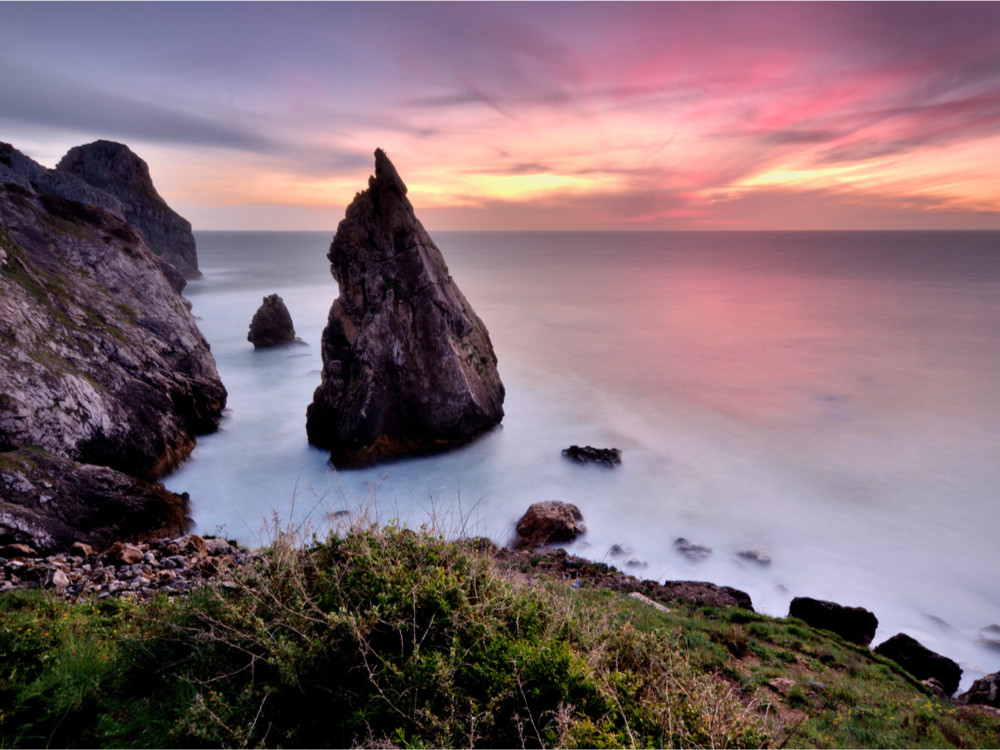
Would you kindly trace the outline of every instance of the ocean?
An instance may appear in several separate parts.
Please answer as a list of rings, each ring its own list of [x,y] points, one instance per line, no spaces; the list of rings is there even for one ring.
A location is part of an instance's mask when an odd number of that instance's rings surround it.
[[[503,425],[465,448],[433,457],[401,461],[361,470],[335,470],[305,439],[305,410],[321,377],[320,336],[337,289],[326,258],[332,232],[196,232],[203,278],[185,289],[231,396],[218,434],[201,437],[191,459],[164,481],[170,490],[190,492],[196,530],[261,545],[282,527],[323,535],[346,516],[432,528],[448,535],[483,535],[505,544],[528,504],[555,498],[580,507],[589,531],[568,550],[645,578],[703,580],[747,590],[758,611],[783,617],[793,596],[808,596],[871,609],[881,621],[874,644],[902,631],[964,666],[963,690],[977,676],[1000,669],[1000,652],[981,641],[980,629],[1000,622],[997,532],[1000,514],[1000,232],[817,232],[433,233],[454,278],[490,332],[507,392]],[[256,352],[246,338],[250,319],[266,294],[284,298],[302,344]],[[624,463],[613,469],[577,465],[560,455],[571,444],[621,448]],[[713,549],[705,560],[689,561],[673,545],[679,536]],[[765,567],[736,555],[754,549],[773,560]]]

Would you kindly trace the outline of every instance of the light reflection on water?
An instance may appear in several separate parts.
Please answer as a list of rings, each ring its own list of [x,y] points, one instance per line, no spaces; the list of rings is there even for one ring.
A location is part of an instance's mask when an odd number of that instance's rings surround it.
[[[632,548],[639,576],[706,579],[748,590],[758,610],[781,615],[794,595],[818,596],[873,609],[882,621],[877,641],[904,629],[932,648],[964,662],[970,675],[998,669],[997,657],[975,645],[976,629],[1000,620],[1000,587],[994,579],[1000,457],[1000,235],[985,233],[482,234],[442,233],[436,237],[454,277],[490,331],[508,392],[503,428],[454,453],[359,471],[331,472],[322,453],[305,444],[304,414],[320,375],[319,338],[336,291],[325,256],[330,234],[199,233],[199,251],[206,278],[188,290],[231,397],[221,433],[202,438],[192,460],[166,482],[171,489],[191,492],[197,526],[256,542],[273,508],[282,519],[308,517],[319,525],[343,508],[363,505],[386,521],[394,516],[418,526],[431,515],[450,529],[464,524],[504,542],[521,511],[539,499],[565,499],[581,506],[590,532],[572,551],[601,560],[614,543]],[[256,353],[246,339],[247,326],[264,294],[281,293],[307,346]],[[613,472],[576,467],[558,455],[571,442],[622,447],[625,463]],[[671,541],[680,535],[715,549],[708,561],[694,565],[675,553]],[[760,548],[775,560],[767,569],[738,562],[736,550]],[[955,626],[950,633],[928,625],[927,613]]]

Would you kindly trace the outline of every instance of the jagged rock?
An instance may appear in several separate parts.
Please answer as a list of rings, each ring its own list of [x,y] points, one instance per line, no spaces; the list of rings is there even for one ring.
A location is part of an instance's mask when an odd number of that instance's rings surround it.
[[[187,278],[200,278],[195,241],[190,223],[171,209],[157,192],[150,176],[148,165],[125,145],[105,140],[98,141],[71,149],[56,166],[56,173],[67,173],[77,176],[90,185],[121,201],[124,218],[138,228],[149,248],[179,270]]]
[[[0,182],[9,190],[24,196],[30,196],[35,194],[56,196],[75,202],[98,207],[125,221],[125,209],[121,201],[104,191],[96,188],[78,176],[69,173],[46,169],[7,143],[0,143]]]
[[[34,449],[23,448],[0,455],[0,543],[15,549],[29,545],[44,555],[71,548],[84,557],[87,549],[102,548],[117,539],[135,540],[148,534],[179,533],[189,526],[188,497],[167,491],[161,483],[144,481],[104,467],[82,464]]]
[[[963,704],[975,704],[986,705],[1000,708],[1000,672],[996,672],[975,680],[969,690],[957,697],[957,701]]]
[[[878,626],[878,620],[872,612],[860,607],[848,607],[832,602],[803,597],[796,597],[791,602],[788,616],[800,619],[815,628],[829,630],[854,643],[867,647],[873,639]]]
[[[0,536],[35,544],[34,532],[49,545],[54,537],[68,544],[86,537],[73,535],[70,517],[92,528],[130,527],[139,518],[160,526],[182,527],[184,501],[177,521],[175,511],[147,513],[150,499],[162,510],[184,499],[157,486],[137,485],[135,478],[152,480],[172,469],[191,452],[196,435],[215,430],[227,397],[208,347],[182,298],[171,287],[137,229],[98,205],[80,203],[55,193],[38,193],[45,170],[9,147],[0,154],[0,167],[15,176],[13,165],[36,179],[0,185],[0,243],[9,261],[0,271],[0,446],[0,484],[6,485],[25,505],[15,509],[9,496],[0,508]],[[91,496],[73,490],[51,502],[55,480],[85,474],[87,464],[108,467],[122,474],[100,479],[101,489]],[[120,491],[126,493],[116,512],[137,514],[135,519],[105,519],[91,501]],[[22,466],[65,459],[57,474],[46,475]],[[21,450],[15,461],[12,453],[20,446],[32,446],[31,456]],[[65,173],[62,181],[85,182]],[[70,509],[71,502],[83,503],[79,512]]]
[[[597,448],[590,446],[582,446],[573,445],[562,451],[562,455],[575,461],[586,464],[595,463],[611,467],[618,465],[622,462],[620,449],[614,448]]]
[[[158,267],[173,290],[180,296],[187,284],[187,280],[179,270],[161,256],[154,256]],[[189,310],[191,306],[186,299],[184,301]]]
[[[674,541],[674,546],[676,550],[690,560],[697,562],[708,558],[712,552],[712,548],[691,542],[685,538],[681,537]]]
[[[524,549],[508,553],[512,556],[528,556],[528,563],[538,570],[558,579],[585,579],[595,586],[625,593],[638,592],[655,601],[665,603],[683,600],[697,604],[716,607],[739,607],[753,611],[752,599],[747,593],[732,587],[718,585],[706,582],[686,581],[666,581],[662,583],[652,580],[640,580],[609,565],[570,555],[563,549],[550,550],[540,554],[535,550]]]
[[[64,589],[68,587],[71,582],[69,577],[65,571],[59,569],[55,569],[48,578],[48,585],[52,586],[59,589]]]
[[[518,522],[516,528],[518,537],[515,543],[518,548],[537,547],[549,544],[572,541],[587,530],[581,513],[577,505],[556,501],[545,501],[532,504]]]
[[[369,187],[354,198],[338,228],[328,255],[341,294],[332,305],[322,340],[323,378],[307,411],[308,442],[330,451],[334,465],[360,465],[380,460],[438,452],[465,443],[502,421],[504,392],[488,332],[450,276],[440,252],[415,215],[402,181],[384,151],[375,151],[375,175],[369,179]]]
[[[85,558],[93,554],[94,554],[94,549],[91,545],[78,541],[76,541],[71,545],[70,550],[71,553],[80,557]]]
[[[208,539],[204,539],[205,551],[206,555],[215,556],[231,553],[233,548],[228,541],[220,538],[212,538]]]
[[[875,652],[896,662],[919,680],[935,679],[941,686],[947,695],[952,695],[957,689],[961,679],[962,669],[956,662],[930,650],[908,635],[899,633],[876,647]]]
[[[158,477],[173,467],[191,451],[194,435],[214,430],[227,398],[208,346],[180,297],[170,288],[135,228],[105,211],[53,195],[15,194],[0,186],[0,243],[12,259],[0,276],[0,337],[4,340],[0,352],[0,434],[10,443],[34,446],[77,461],[111,466],[131,475]]]
[[[263,298],[263,302],[253,316],[247,338],[256,348],[270,347],[295,341],[295,333],[291,316],[281,297],[275,293]]]
[[[145,557],[144,551],[140,547],[119,541],[115,541],[105,554],[116,563],[130,565],[143,561]]]

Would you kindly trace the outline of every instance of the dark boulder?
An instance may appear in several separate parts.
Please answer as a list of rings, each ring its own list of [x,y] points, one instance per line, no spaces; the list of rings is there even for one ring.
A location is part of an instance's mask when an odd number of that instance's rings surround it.
[[[322,340],[322,380],[307,411],[308,442],[329,451],[333,465],[362,465],[389,459],[435,453],[466,443],[502,421],[504,392],[488,332],[451,277],[441,253],[417,219],[403,183],[384,151],[375,151],[375,175],[369,179],[369,188],[355,196],[335,234],[328,256],[341,293],[332,306]]]
[[[818,629],[829,630],[854,643],[867,647],[873,639],[878,626],[878,620],[872,612],[860,607],[848,607],[836,603],[804,597],[797,597],[792,600],[788,616],[797,618]]]
[[[588,464],[595,463],[611,467],[622,464],[621,451],[616,448],[597,448],[590,446],[582,446],[573,445],[562,451],[562,455],[580,463]]]
[[[64,173],[73,175],[121,202],[126,220],[137,228],[154,254],[161,256],[188,278],[200,278],[195,241],[190,223],[171,209],[155,189],[147,163],[123,144],[103,140],[70,149],[57,165],[54,176]]]
[[[257,349],[295,342],[295,332],[291,316],[281,297],[276,294],[272,294],[263,298],[263,302],[254,315],[250,327],[247,338]]]
[[[519,548],[529,547],[534,548],[556,543],[570,542],[587,530],[581,513],[577,505],[556,501],[545,501],[532,504],[518,522],[516,528],[518,536],[514,545]]]
[[[1000,672],[987,675],[982,678],[975,680],[969,690],[957,697],[957,701],[964,704],[974,704],[985,705],[1000,708]]]
[[[962,673],[961,667],[954,661],[930,650],[908,635],[900,633],[887,640],[874,649],[875,653],[886,657],[897,663],[919,680],[934,679],[939,683],[947,695],[952,695],[958,688]]]

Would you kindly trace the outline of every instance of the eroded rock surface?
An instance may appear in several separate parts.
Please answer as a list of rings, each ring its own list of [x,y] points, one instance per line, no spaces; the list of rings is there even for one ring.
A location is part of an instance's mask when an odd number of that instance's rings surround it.
[[[78,177],[88,184],[120,201],[124,218],[139,230],[150,250],[174,266],[187,278],[200,278],[195,241],[190,223],[170,208],[154,187],[147,163],[123,144],[102,140],[70,149],[57,166],[54,177],[67,173]]]
[[[328,255],[341,294],[333,303],[322,339],[323,378],[306,413],[309,442],[330,451],[333,465],[362,465],[384,459],[429,454],[464,444],[502,421],[504,392],[496,367],[497,360],[486,328],[452,279],[441,253],[416,217],[405,186],[384,151],[375,152],[375,175],[369,179],[369,188],[356,196],[339,226]]]
[[[46,184],[47,171],[7,145],[0,152],[0,322],[0,445],[10,451],[29,447],[43,457],[106,467],[122,473],[119,484],[133,486],[132,478],[154,480],[173,468],[194,448],[195,435],[215,430],[227,393],[220,380],[208,344],[198,330],[184,300],[171,286],[138,230],[110,210],[66,198],[66,193],[37,192]],[[49,479],[42,470],[20,474],[21,498],[39,498],[33,509],[40,524],[52,523],[52,534],[68,516],[42,500]],[[63,187],[75,181],[86,196],[86,184],[68,173],[58,179]],[[21,532],[1,521],[0,538]],[[0,463],[5,481],[10,482],[9,465]],[[36,482],[35,492],[28,491],[24,482]]]
[[[263,298],[263,302],[253,316],[247,338],[257,348],[264,348],[295,342],[295,333],[292,318],[282,298],[276,293]]]

